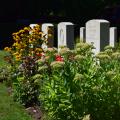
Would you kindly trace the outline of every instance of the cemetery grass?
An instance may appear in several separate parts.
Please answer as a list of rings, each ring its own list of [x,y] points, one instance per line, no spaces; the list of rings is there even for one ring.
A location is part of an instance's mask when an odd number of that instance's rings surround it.
[[[10,53],[6,52],[8,51],[0,50],[0,67],[2,67],[8,65],[8,64],[4,59],[4,57],[8,55]]]
[[[13,101],[12,96],[9,95],[8,91],[8,87],[2,82],[0,82],[0,120],[32,120],[31,116],[29,116],[25,110],[25,108],[21,105]],[[2,50],[0,50],[0,68],[7,65],[8,63],[7,64],[4,60],[4,56],[8,54],[8,53]]]
[[[13,102],[13,100],[11,96],[10,97],[7,91],[7,87],[2,83],[0,83],[0,120],[32,120],[32,119],[27,113],[22,106],[17,103]]]

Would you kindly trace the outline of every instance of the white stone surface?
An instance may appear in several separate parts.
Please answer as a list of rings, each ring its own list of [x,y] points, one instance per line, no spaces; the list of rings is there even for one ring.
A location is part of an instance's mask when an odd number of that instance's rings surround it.
[[[110,24],[109,21],[105,20],[94,19],[89,21],[86,23],[86,42],[89,43],[93,43],[93,44],[95,48],[95,49],[92,51],[96,54],[103,50],[106,45],[109,45],[109,28]]]
[[[109,45],[113,47],[115,47],[115,45],[117,41],[117,27],[110,27],[110,38]]]
[[[85,27],[80,27],[80,40],[84,41],[85,43]]]
[[[71,49],[75,48],[74,47],[74,24],[70,22],[62,22],[58,24],[58,50],[59,50],[61,46],[66,46]]]
[[[53,47],[54,45],[54,25],[50,23],[46,23],[42,24],[42,25],[41,29],[44,34],[46,34],[45,38],[48,40],[48,47]],[[51,34],[51,36],[48,35]]]

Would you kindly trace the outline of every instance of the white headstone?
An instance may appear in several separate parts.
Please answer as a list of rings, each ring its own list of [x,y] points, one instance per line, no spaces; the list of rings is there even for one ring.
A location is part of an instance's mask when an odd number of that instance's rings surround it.
[[[44,43],[41,45],[42,49],[46,50],[47,49],[47,45]],[[31,29],[32,29],[39,24],[31,24],[29,25]],[[31,48],[33,47],[33,44],[30,44]],[[31,31],[28,33],[31,34],[33,32]]]
[[[94,19],[89,21],[86,23],[86,42],[89,43],[93,43],[93,44],[95,48],[95,49],[92,51],[96,54],[103,50],[105,46],[109,45],[109,28],[110,24],[109,21],[105,20]]]
[[[115,45],[117,41],[117,28],[115,27],[110,27],[110,38],[109,45],[113,47],[115,47]]]
[[[66,46],[71,49],[75,48],[74,47],[74,24],[70,22],[62,22],[58,24],[58,49],[62,46]]]
[[[43,25],[42,23],[42,28],[41,28],[43,33],[46,34],[45,37],[47,39],[48,43],[47,42],[48,47],[53,47],[54,45],[54,25],[50,23],[44,23]]]
[[[80,30],[80,40],[84,41],[85,43],[85,27],[81,27]]]

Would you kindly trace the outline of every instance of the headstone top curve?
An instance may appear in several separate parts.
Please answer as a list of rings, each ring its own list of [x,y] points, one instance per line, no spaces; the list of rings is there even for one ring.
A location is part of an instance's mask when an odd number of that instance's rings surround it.
[[[86,22],[87,23],[93,22],[97,22],[102,23],[100,22],[104,23],[108,23],[110,22],[104,19],[93,19]]]
[[[65,25],[75,25],[71,22],[61,22],[57,25],[62,25],[60,24]]]
[[[53,26],[53,24],[51,23],[43,23],[42,26],[45,25],[49,26]]]

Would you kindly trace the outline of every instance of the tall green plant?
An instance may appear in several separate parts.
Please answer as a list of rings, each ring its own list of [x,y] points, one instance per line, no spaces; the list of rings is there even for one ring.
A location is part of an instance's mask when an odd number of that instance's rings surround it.
[[[41,68],[39,72],[41,72],[42,76],[42,82],[40,98],[44,110],[48,116],[47,120],[48,119],[53,120],[82,120],[84,116],[90,114],[90,119],[97,120],[116,120],[120,119],[119,113],[120,107],[120,91],[119,93],[120,78],[119,74],[120,70],[119,57],[119,52],[116,51],[112,48],[108,46],[105,49],[105,51],[100,53],[96,56],[92,53],[93,46],[90,45],[82,42],[77,44],[75,49],[74,50],[70,50],[66,47],[62,48],[60,52],[59,53],[59,59],[55,59],[56,54],[49,55],[49,58],[53,58],[50,62],[46,64],[46,62],[42,62],[39,67]],[[48,62],[51,59],[47,59]]]

